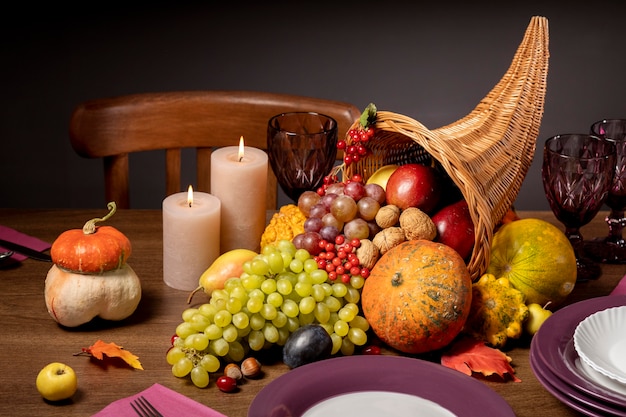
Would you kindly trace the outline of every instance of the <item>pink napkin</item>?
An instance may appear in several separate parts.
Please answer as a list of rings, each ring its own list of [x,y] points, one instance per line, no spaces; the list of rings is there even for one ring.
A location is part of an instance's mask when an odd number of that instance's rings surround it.
[[[226,416],[206,406],[170,389],[156,383],[140,393],[115,401],[91,417],[136,417],[136,414],[130,405],[132,400],[142,395],[165,417],[174,416],[220,417],[226,417]]]
[[[614,289],[610,294],[611,295],[626,295],[626,275],[622,278],[621,278],[617,285]]]
[[[39,251],[43,251],[49,249],[51,244],[32,236],[30,236],[8,227],[0,225],[0,239],[15,243]],[[13,262],[19,262],[27,259],[27,257],[18,253],[14,253],[10,258]],[[4,251],[7,250],[0,245],[0,251]],[[4,260],[3,264],[11,263],[10,261]]]

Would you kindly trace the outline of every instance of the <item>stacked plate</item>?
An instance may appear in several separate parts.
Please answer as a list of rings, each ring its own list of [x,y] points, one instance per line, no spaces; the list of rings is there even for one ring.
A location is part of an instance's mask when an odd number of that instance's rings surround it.
[[[601,362],[600,358],[622,358],[626,356],[626,351],[619,352],[620,346],[624,346],[626,335],[626,329],[611,329],[607,331],[603,329],[604,325],[612,326],[617,313],[611,310],[611,319],[602,318],[606,312],[598,316],[603,323],[599,325],[595,320],[582,326],[578,326],[587,318],[609,309],[626,306],[626,295],[593,298],[567,306],[555,312],[542,326],[533,338],[530,350],[530,365],[536,377],[549,392],[565,404],[585,415],[594,417],[617,416],[626,417],[626,384],[595,369],[591,364],[612,368],[614,372],[620,373],[621,362],[609,361],[610,365]],[[578,327],[579,331],[577,338],[578,347],[587,360],[582,360],[573,340]],[[600,334],[611,334],[610,338],[597,342]],[[595,333],[591,338],[597,340],[591,341],[588,332]],[[587,326],[594,329],[585,331],[581,333]]]

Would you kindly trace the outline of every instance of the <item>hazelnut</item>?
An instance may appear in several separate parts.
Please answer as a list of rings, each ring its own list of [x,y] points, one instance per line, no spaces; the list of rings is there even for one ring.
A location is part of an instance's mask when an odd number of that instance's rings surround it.
[[[225,366],[224,371],[224,375],[225,375],[237,381],[242,379],[243,375],[242,371],[238,365],[234,363],[230,363]]]
[[[432,241],[437,235],[437,230],[436,226],[430,217],[424,212],[418,208],[414,207],[410,207],[402,211],[399,219],[401,227],[407,240],[412,240],[423,239]]]
[[[385,229],[396,225],[398,222],[400,214],[400,210],[397,206],[393,205],[385,205],[380,208],[377,213],[375,219],[376,224],[382,228]]]
[[[254,378],[260,375],[262,367],[260,363],[257,359],[253,357],[249,357],[242,362],[241,366],[241,370],[244,376],[248,378]]]
[[[359,248],[356,251],[356,255],[361,265],[371,270],[374,266],[379,257],[379,251],[377,247],[368,239],[361,239]]]
[[[372,242],[378,249],[381,255],[385,253],[390,249],[407,240],[404,233],[400,227],[390,227],[385,229],[384,229],[375,235]]]

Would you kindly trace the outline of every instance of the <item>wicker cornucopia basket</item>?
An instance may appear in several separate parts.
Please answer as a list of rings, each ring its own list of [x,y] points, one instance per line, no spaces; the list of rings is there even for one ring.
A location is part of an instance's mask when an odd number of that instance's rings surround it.
[[[467,116],[449,125],[431,130],[412,118],[388,111],[377,111],[375,122],[375,136],[366,143],[370,153],[360,161],[341,168],[348,177],[357,172],[366,179],[379,168],[388,164],[401,164],[410,162],[431,163],[438,165],[445,171],[460,190],[468,203],[475,228],[475,243],[473,253],[468,265],[472,278],[477,279],[487,268],[490,255],[490,244],[494,229],[514,202],[533,158],[544,107],[548,66],[548,22],[546,18],[535,16],[531,20],[524,37],[509,68],[497,84]],[[352,127],[357,128],[361,122],[357,121]]]

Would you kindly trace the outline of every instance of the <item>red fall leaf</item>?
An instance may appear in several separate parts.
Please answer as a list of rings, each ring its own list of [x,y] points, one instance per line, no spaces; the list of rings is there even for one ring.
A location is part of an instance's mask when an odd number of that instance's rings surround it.
[[[82,352],[89,354],[95,358],[103,361],[104,355],[111,357],[116,357],[120,358],[130,366],[136,369],[143,370],[143,368],[137,356],[114,343],[106,343],[101,340],[98,340],[91,346],[87,348],[82,348]]]
[[[473,372],[481,373],[485,376],[489,376],[496,374],[505,380],[508,373],[514,382],[521,382],[521,380],[515,376],[515,370],[510,366],[511,358],[498,349],[486,346],[485,342],[466,337],[455,342],[447,352],[442,355],[441,360],[442,365],[461,372],[467,375],[471,376]]]

